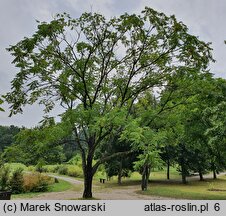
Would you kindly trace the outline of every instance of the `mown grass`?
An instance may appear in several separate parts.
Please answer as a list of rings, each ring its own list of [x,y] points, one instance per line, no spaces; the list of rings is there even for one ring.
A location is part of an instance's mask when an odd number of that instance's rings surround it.
[[[210,179],[200,182],[199,180],[191,181],[187,184],[185,185],[180,182],[174,181],[151,181],[149,185],[149,187],[147,191],[139,191],[140,194],[156,196],[167,197],[179,199],[205,200],[226,200],[226,176],[222,176],[215,180],[211,179]]]
[[[188,178],[188,184],[185,185],[181,183],[181,175],[177,172],[176,168],[171,168],[170,175],[170,180],[166,179],[166,170],[159,171],[155,171],[151,173],[150,182],[147,191],[141,191],[140,189],[141,179],[141,175],[136,172],[132,173],[131,178],[122,178],[122,184],[120,185],[117,184],[117,177],[113,177],[110,182],[108,181],[104,184],[99,183],[97,178],[94,183],[99,186],[99,187],[94,190],[96,191],[108,189],[119,189],[126,190],[128,186],[137,186],[137,193],[145,195],[165,197],[175,199],[181,199],[204,200],[226,200],[226,176],[219,176],[217,180],[211,179],[207,179],[204,181],[199,181],[199,179],[192,180]]]

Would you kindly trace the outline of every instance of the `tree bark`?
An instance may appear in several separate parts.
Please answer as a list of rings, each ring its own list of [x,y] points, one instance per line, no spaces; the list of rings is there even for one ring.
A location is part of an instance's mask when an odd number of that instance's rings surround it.
[[[213,179],[217,179],[217,176],[216,171],[217,170],[213,169]]]
[[[204,181],[203,174],[201,170],[199,172],[200,181]]]
[[[142,178],[141,187],[142,191],[143,191],[147,190],[148,184],[150,173],[150,169],[148,165],[144,165],[142,174]]]
[[[87,199],[85,198],[92,198],[92,184],[93,176],[91,174],[87,173],[85,176],[84,183],[84,185],[83,198]]]
[[[93,176],[94,174],[92,164],[93,154],[89,154],[87,158],[86,165],[84,167],[84,171],[83,169],[84,175],[84,185],[83,198],[87,199],[88,198],[92,198],[92,186]]]
[[[185,184],[187,183],[186,176],[186,170],[184,164],[181,165],[182,173],[182,183]]]
[[[145,174],[146,170],[144,166],[144,169],[142,173],[142,178],[141,187],[142,191],[148,190],[147,189],[146,176],[146,172]]]
[[[167,160],[167,178],[169,181],[170,177],[170,162],[171,161]]]
[[[217,179],[216,168],[216,167],[213,161],[212,163],[212,167],[213,175],[213,179]]]
[[[118,175],[118,184],[120,185],[122,182],[121,178],[122,180],[122,161],[120,161]]]

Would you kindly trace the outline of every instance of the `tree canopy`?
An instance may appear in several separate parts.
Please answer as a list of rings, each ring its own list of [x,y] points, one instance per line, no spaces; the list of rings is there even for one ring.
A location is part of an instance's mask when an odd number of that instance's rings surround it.
[[[187,26],[180,22],[173,16],[167,16],[150,8],[146,7],[139,15],[126,13],[118,17],[107,19],[102,14],[92,13],[83,13],[79,18],[73,19],[67,13],[59,14],[50,22],[39,22],[35,33],[30,38],[26,37],[15,45],[10,46],[8,50],[14,57],[13,62],[19,71],[12,81],[12,91],[6,94],[6,99],[11,106],[11,115],[23,112],[23,106],[36,103],[43,105],[46,113],[50,112],[54,106],[59,104],[66,109],[62,116],[62,122],[67,130],[74,134],[75,140],[78,145],[82,156],[84,176],[84,197],[92,197],[92,179],[99,165],[114,157],[129,154],[131,151],[113,153],[103,152],[94,165],[93,159],[98,148],[108,143],[114,144],[115,137],[120,137],[120,134],[129,134],[129,129],[135,130],[133,126],[141,127],[139,117],[134,114],[134,107],[138,99],[146,92],[152,92],[155,86],[160,89],[171,88],[170,97],[177,87],[173,81],[175,77],[185,75],[191,77],[206,73],[209,61],[213,61],[209,44],[199,40],[196,36],[189,34]],[[136,139],[142,136],[146,129],[141,128],[140,133]],[[186,82],[182,79],[178,79],[181,84]],[[164,104],[160,111],[156,115],[165,109]],[[170,96],[164,103],[168,104]]]

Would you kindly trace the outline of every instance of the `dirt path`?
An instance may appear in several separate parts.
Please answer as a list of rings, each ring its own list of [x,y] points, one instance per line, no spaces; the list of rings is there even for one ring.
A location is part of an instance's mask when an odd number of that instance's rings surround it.
[[[173,199],[171,198],[154,196],[144,195],[136,193],[136,192],[140,190],[140,186],[139,185],[129,186],[125,186],[113,188],[101,188],[101,186],[95,185],[94,184],[93,190],[93,194],[95,198],[103,200],[162,200]],[[30,201],[30,199],[37,200],[64,200],[77,199],[82,197],[82,188],[84,187],[79,187],[79,189],[72,189],[62,192],[50,192],[41,194],[33,198],[29,198]],[[77,180],[73,178],[61,176],[50,175],[50,176],[67,181],[71,183],[75,186],[79,186],[83,184],[83,181]],[[188,181],[193,180],[197,180],[199,176],[195,176],[191,177],[188,177]],[[205,179],[210,178],[213,176],[210,174],[208,174],[204,176]],[[219,175],[225,175],[226,173],[222,173]]]

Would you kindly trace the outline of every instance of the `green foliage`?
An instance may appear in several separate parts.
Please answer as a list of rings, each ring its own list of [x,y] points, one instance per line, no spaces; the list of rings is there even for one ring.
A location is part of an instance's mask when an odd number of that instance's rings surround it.
[[[35,171],[42,173],[40,172],[45,172],[48,170],[44,168],[45,162],[43,159],[39,159],[38,163],[37,164],[35,169],[37,170]]]
[[[8,166],[4,166],[4,164],[0,169],[0,190],[4,190],[2,191],[9,189],[10,187],[10,170]]]
[[[3,101],[0,97],[0,105],[3,104]],[[4,109],[0,107],[0,111],[3,111],[4,113]]]
[[[83,172],[82,168],[77,165],[59,165],[61,166],[57,166],[59,167],[53,171],[57,172],[59,174],[63,175],[67,175],[73,177],[83,177]]]
[[[61,175],[67,175],[68,173],[68,168],[65,166],[60,166],[58,170],[58,173]]]
[[[15,140],[15,138],[14,137],[19,133],[21,129],[19,127],[11,125],[12,126],[0,126],[0,151],[2,152],[7,146],[11,146]]]
[[[67,175],[73,177],[80,177],[80,178],[84,177],[83,174],[82,168],[78,166],[74,165],[76,166],[72,165],[74,166],[68,166],[68,168]]]
[[[14,144],[6,148],[2,156],[7,162],[16,162],[23,163],[27,165],[36,164],[41,159],[45,161],[45,163],[58,163],[63,161],[65,157],[64,158],[63,147],[59,144],[55,145],[54,142],[58,135],[61,136],[61,130],[59,130],[54,127],[53,129],[47,128],[40,129],[38,128],[21,130],[17,135]],[[56,137],[53,136],[56,132]]]
[[[73,19],[67,14],[59,14],[50,22],[40,22],[37,27],[37,31],[30,37],[26,37],[15,45],[10,46],[8,50],[14,57],[13,63],[20,70],[12,82],[12,91],[5,95],[5,99],[10,105],[11,115],[23,112],[23,106],[36,103],[42,104],[46,113],[50,112],[56,104],[60,104],[67,110],[62,115],[62,124],[45,125],[41,130],[25,131],[21,138],[20,142],[29,147],[25,154],[30,149],[40,155],[47,161],[47,151],[52,156],[49,150],[51,145],[66,135],[72,135],[81,153],[86,184],[92,184],[92,178],[97,170],[99,165],[117,156],[122,156],[123,152],[106,152],[100,151],[104,146],[108,146],[114,143],[114,139],[120,137],[132,141],[134,149],[142,151],[148,154],[153,152],[160,139],[158,131],[152,124],[142,122],[145,116],[141,113],[134,113],[136,101],[147,92],[152,91],[154,87],[160,88],[166,85],[170,86],[171,90],[168,95],[176,89],[181,95],[186,92],[193,78],[206,73],[209,62],[213,61],[209,44],[199,40],[198,37],[189,34],[188,29],[182,22],[178,22],[175,16],[167,16],[147,7],[139,15],[126,13],[118,17],[114,17],[108,20],[100,14],[94,13],[83,13],[79,18]],[[168,102],[166,94],[166,102],[157,110],[151,111],[150,116],[155,117],[162,112]],[[84,197],[92,197],[90,189],[85,188]],[[60,155],[57,155],[58,161],[62,161]],[[94,165],[93,161],[95,155],[97,160]],[[187,88],[180,89],[185,83]],[[177,82],[172,81],[178,76]],[[32,157],[36,162],[38,157]],[[144,160],[149,162],[149,156]],[[189,82],[185,82],[189,76]],[[32,163],[30,160],[25,163]]]
[[[77,154],[66,163],[68,164],[82,166],[82,159],[80,155],[78,154]]]
[[[19,168],[13,172],[12,175],[12,176],[10,180],[10,186],[12,193],[17,194],[19,194],[23,192],[24,191],[23,186],[24,182],[23,177],[23,169],[21,168]]]

